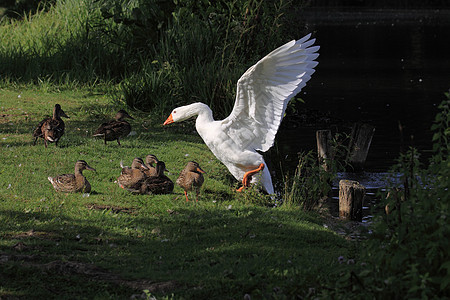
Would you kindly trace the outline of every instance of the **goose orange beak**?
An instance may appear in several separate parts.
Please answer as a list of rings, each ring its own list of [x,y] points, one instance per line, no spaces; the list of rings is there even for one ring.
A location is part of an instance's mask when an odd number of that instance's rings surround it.
[[[170,115],[163,124],[164,125],[170,124],[174,122],[172,114],[170,114]]]

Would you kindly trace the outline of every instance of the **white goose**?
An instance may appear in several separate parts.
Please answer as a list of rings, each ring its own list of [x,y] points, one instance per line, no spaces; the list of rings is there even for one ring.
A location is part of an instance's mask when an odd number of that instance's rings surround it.
[[[237,82],[236,100],[231,114],[223,120],[215,121],[210,108],[205,104],[199,102],[176,108],[172,112],[163,125],[185,120],[197,115],[196,124],[196,130],[213,153],[229,170],[236,179],[242,181],[243,185],[238,191],[259,180],[267,193],[273,194],[274,190],[270,174],[262,155],[258,151],[266,152],[273,144],[275,137],[289,101],[304,87],[314,72],[314,67],[319,63],[314,60],[318,57],[319,46],[312,46],[316,39],[310,39],[311,33],[297,41],[293,40],[274,50],[248,69]],[[261,171],[261,176],[253,177],[253,175]]]

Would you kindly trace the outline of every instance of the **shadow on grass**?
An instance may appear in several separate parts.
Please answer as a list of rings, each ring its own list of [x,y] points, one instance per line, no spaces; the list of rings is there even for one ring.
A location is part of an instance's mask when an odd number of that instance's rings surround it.
[[[332,267],[335,257],[345,254],[345,246],[342,239],[312,223],[313,218],[299,211],[288,211],[255,207],[238,209],[204,208],[194,203],[185,203],[169,212],[160,212],[153,217],[144,216],[141,209],[133,209],[133,214],[127,213],[128,207],[98,209],[87,217],[69,217],[59,213],[57,219],[53,213],[28,213],[12,210],[0,210],[0,218],[7,220],[0,225],[3,236],[4,245],[22,242],[26,247],[20,251],[14,247],[1,246],[1,251],[9,254],[36,255],[35,265],[25,266],[13,261],[0,261],[4,270],[8,270],[2,278],[2,291],[19,291],[24,296],[49,296],[56,282],[60,287],[58,297],[69,297],[76,292],[78,297],[90,297],[107,292],[128,298],[133,291],[126,285],[103,279],[97,290],[92,288],[92,282],[97,279],[90,273],[74,272],[66,268],[54,269],[51,274],[35,271],[32,275],[17,281],[17,276],[30,269],[39,270],[39,266],[54,261],[89,262],[126,281],[175,282],[171,290],[152,290],[157,294],[173,293],[187,298],[198,297],[225,297],[242,298],[246,293],[257,296],[270,295],[276,286],[285,295],[290,296],[307,291],[309,287],[314,287],[319,274]],[[39,236],[18,234],[31,229],[35,232],[47,232]],[[22,224],[19,228],[14,224]]]

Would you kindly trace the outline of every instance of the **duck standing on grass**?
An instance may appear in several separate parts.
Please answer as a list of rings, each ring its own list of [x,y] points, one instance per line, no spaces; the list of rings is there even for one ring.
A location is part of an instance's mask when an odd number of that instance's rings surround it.
[[[202,185],[204,181],[203,173],[207,173],[201,169],[198,163],[194,161],[189,161],[185,168],[181,171],[180,175],[176,181],[176,182],[184,191],[186,198],[186,202],[189,202],[187,192],[193,190],[195,191],[196,195],[196,200],[198,203],[198,196]]]
[[[88,165],[86,161],[82,160],[78,160],[75,164],[75,170],[74,174],[63,174],[56,177],[48,177],[48,179],[51,183],[56,191],[61,192],[69,193],[76,192],[90,193],[91,189],[91,185],[90,184],[83,174],[82,175],[83,170],[87,170],[96,171],[96,170]]]
[[[69,118],[61,108],[60,104],[55,104],[52,117],[42,120],[35,129],[33,133],[33,137],[35,138],[33,145],[35,145],[39,137],[44,139],[45,148],[47,148],[47,142],[53,143],[54,142],[56,146],[58,142],[64,133],[65,127],[64,121],[60,118],[62,117]]]
[[[97,137],[103,137],[105,145],[107,144],[107,141],[111,141],[116,140],[120,147],[120,137],[127,136],[131,131],[131,126],[128,122],[124,120],[126,118],[135,119],[129,115],[125,110],[121,110],[117,112],[114,120],[106,123],[102,123],[92,136]]]
[[[156,170],[156,175],[152,176],[146,177],[141,187],[141,194],[171,194],[174,188],[174,185],[171,179],[164,174],[165,171],[167,171],[164,161],[158,161],[155,166]]]
[[[258,151],[264,152],[271,148],[288,103],[306,84],[314,72],[314,67],[318,64],[315,60],[318,56],[318,46],[312,46],[316,39],[310,39],[310,34],[297,41],[293,40],[274,50],[248,69],[237,82],[236,98],[233,110],[228,117],[220,121],[214,121],[211,109],[205,104],[199,102],[176,108],[172,112],[163,125],[185,120],[197,115],[195,127],[198,133],[213,153],[228,169],[237,180],[242,181],[242,187],[239,191],[260,179],[263,189],[270,194],[274,194],[271,176],[262,155]],[[255,174],[261,172],[259,176],[252,178]]]
[[[121,162],[122,172],[121,170],[121,175],[117,178],[117,182],[121,188],[125,189],[129,191],[139,193],[142,183],[146,176],[144,173],[144,171],[149,169],[147,167],[141,158],[134,158],[131,167],[123,167]]]

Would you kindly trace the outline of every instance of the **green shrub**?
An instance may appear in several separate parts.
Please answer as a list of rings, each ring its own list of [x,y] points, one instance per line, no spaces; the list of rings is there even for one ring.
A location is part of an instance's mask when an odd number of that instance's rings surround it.
[[[443,101],[439,107],[441,111],[436,117],[433,129],[435,133],[433,138],[435,154],[428,166],[420,166],[418,150],[412,149],[400,156],[393,172],[401,175],[402,187],[392,186],[382,195],[381,207],[388,205],[390,214],[378,213],[375,219],[367,240],[363,245],[360,257],[353,265],[342,265],[340,281],[330,284],[322,293],[322,298],[347,299],[373,298],[380,299],[440,299],[450,297],[450,242],[450,217],[449,213],[450,195],[448,191],[450,180],[449,129],[450,113],[450,98],[447,93],[448,100]]]
[[[177,1],[111,0],[104,1],[88,0],[53,0],[35,13],[28,12],[18,19],[4,18],[0,24],[0,72],[3,86],[12,81],[23,84],[44,82],[61,87],[72,87],[73,83],[90,85],[101,82],[120,85],[111,88],[115,95],[121,91],[120,97],[129,105],[144,110],[169,111],[174,103],[181,105],[197,101],[204,101],[213,108],[219,118],[227,116],[233,105],[236,81],[247,68],[271,50],[285,42],[288,35],[283,32],[284,14],[291,6],[291,1],[273,0],[200,1],[182,0]]]
[[[331,140],[331,157],[325,160],[319,160],[317,152],[313,151],[299,153],[299,158],[296,170],[292,177],[290,173],[285,176],[282,198],[282,204],[288,206],[298,206],[307,211],[314,210],[322,199],[330,194],[331,190],[331,182],[335,179],[337,172],[345,170],[346,163],[345,159],[348,148],[345,144],[349,137],[344,134],[336,134]]]

